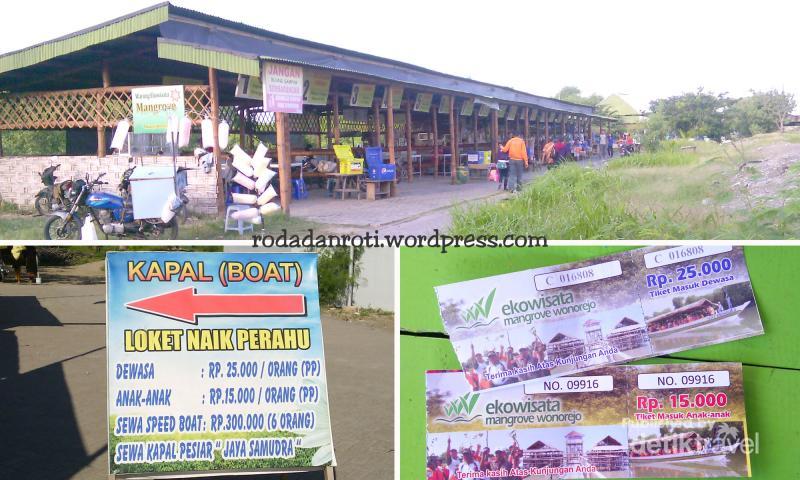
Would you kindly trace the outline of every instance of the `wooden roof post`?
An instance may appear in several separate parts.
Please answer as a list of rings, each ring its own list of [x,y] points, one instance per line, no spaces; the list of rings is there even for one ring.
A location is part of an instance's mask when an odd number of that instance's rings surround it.
[[[544,129],[545,141],[546,143],[549,139],[549,122],[550,112],[545,110],[543,113],[544,115]]]
[[[473,148],[477,153],[478,147],[478,110],[480,110],[473,107]]]
[[[438,176],[439,170],[439,159],[438,136],[438,107],[433,105],[431,109],[432,123],[433,145],[434,176]]]
[[[565,137],[566,135],[566,115],[563,111],[561,114],[561,135]]]
[[[238,107],[239,127],[239,144],[242,149],[246,149],[248,148],[245,143],[246,138],[245,127],[245,111],[244,107]]]
[[[332,96],[333,108],[333,136],[334,144],[340,144],[340,126],[339,122],[340,118],[339,107],[339,96],[338,92],[334,87]]]
[[[454,141],[455,149],[456,165],[460,164],[459,158],[460,154],[460,117],[455,106],[456,98],[451,96],[451,102],[453,105],[454,116],[455,128],[455,136]]]
[[[492,160],[493,163],[496,163],[499,155],[498,148],[498,113],[496,109],[491,109],[491,124],[490,129]]]
[[[413,175],[414,171],[412,157],[413,140],[412,136],[413,130],[411,107],[410,102],[406,102],[405,107],[405,126],[406,148],[406,156],[408,172],[408,180],[410,184],[413,180]]]
[[[396,164],[395,144],[394,129],[393,94],[390,84],[385,87],[388,89],[387,98],[386,127],[386,142],[389,155],[389,164]],[[390,196],[394,196],[396,193],[397,177],[396,174],[394,181],[390,186]]]
[[[219,215],[225,215],[225,196],[223,180],[221,172],[221,150],[219,147],[219,133],[218,129],[219,113],[219,99],[217,77],[217,71],[213,68],[209,67],[208,71],[209,75],[210,104],[213,139],[213,154],[215,161],[215,168],[217,176],[217,195],[216,202]]]
[[[451,183],[456,184],[457,152],[457,147],[455,146],[456,138],[456,131],[454,109],[454,102],[452,98],[450,99],[449,106],[450,139],[451,170]]]
[[[279,183],[281,206],[283,211],[287,216],[290,214],[291,192],[291,171],[290,148],[287,141],[290,137],[290,133],[287,118],[287,114],[282,112],[275,112],[278,163],[279,169]]]
[[[591,117],[587,117],[588,125],[588,145],[591,146],[593,142],[592,133],[592,119]]]
[[[523,118],[524,125],[524,137],[526,144],[531,141],[530,140],[530,125],[529,108],[525,106],[524,113],[524,120]]]
[[[373,125],[374,135],[373,139],[374,143],[373,146],[381,147],[381,136],[380,138],[381,130],[380,105],[380,100],[376,99],[373,99],[373,113],[374,127]]]
[[[98,122],[97,127],[97,155],[99,159],[106,156],[106,148],[105,127],[99,123],[102,121],[103,115],[102,115],[105,105],[105,98],[103,93],[97,98],[97,106],[98,110],[96,120]],[[103,60],[101,69],[102,81],[102,85],[104,89],[110,87],[110,68],[107,60]]]

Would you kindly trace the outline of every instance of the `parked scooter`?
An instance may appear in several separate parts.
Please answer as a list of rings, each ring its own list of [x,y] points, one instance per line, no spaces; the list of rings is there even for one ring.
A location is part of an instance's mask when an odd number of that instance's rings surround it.
[[[94,225],[100,226],[102,232],[107,237],[113,235],[119,238],[165,239],[177,239],[179,219],[174,215],[166,223],[160,218],[134,219],[132,206],[134,201],[129,192],[130,183],[129,178],[135,167],[131,167],[124,173],[119,186],[121,196],[95,190],[95,186],[109,184],[100,180],[106,173],[101,174],[95,179],[90,181],[87,173],[86,180],[75,180],[70,193],[71,207],[67,210],[56,210],[47,221],[44,228],[44,235],[47,240],[61,240],[82,239],[82,230],[88,218]],[[175,212],[184,207],[188,201],[184,191],[180,191],[177,203],[170,208]]]
[[[68,198],[68,194],[72,186],[73,181],[70,179],[56,184],[57,178],[54,173],[60,166],[60,164],[48,167],[39,174],[42,182],[46,186],[36,194],[35,201],[35,208],[40,215],[46,215],[55,209],[63,209],[65,210],[69,208]]]

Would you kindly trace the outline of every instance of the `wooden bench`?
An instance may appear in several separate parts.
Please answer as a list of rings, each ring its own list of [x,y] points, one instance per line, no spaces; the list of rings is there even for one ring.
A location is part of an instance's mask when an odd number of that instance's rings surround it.
[[[381,197],[387,197],[391,196],[391,188],[394,181],[392,180],[376,180],[366,179],[364,182],[366,186],[366,198],[369,200],[376,200]]]
[[[485,176],[488,172],[490,165],[490,164],[480,163],[476,164],[468,164],[469,174],[472,179],[473,173],[477,173],[479,177],[481,175]]]
[[[687,151],[691,150],[692,152],[696,152],[696,148],[698,147],[692,145],[688,145],[686,146],[680,147],[680,150],[683,151]]]

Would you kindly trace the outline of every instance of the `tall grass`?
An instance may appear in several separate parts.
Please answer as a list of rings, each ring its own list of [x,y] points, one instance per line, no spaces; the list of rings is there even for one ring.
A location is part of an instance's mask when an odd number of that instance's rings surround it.
[[[697,163],[698,157],[694,154],[670,148],[671,149],[661,149],[654,152],[646,152],[610,160],[606,166],[610,169],[615,169],[641,167],[677,167],[689,165]]]
[[[797,238],[800,231],[800,202],[779,208],[750,209],[735,217],[713,205],[701,205],[697,199],[689,201],[686,195],[657,202],[650,208],[639,203],[642,186],[636,182],[659,181],[621,175],[615,170],[598,170],[571,165],[565,165],[549,172],[526,187],[522,192],[507,200],[492,204],[470,205],[453,209],[451,233],[457,235],[503,235],[508,234],[543,235],[551,239],[770,239]],[[672,191],[679,192],[686,189],[676,184]],[[702,176],[699,171],[693,175]]]
[[[566,165],[557,168],[540,177],[518,195],[508,200],[496,204],[460,207],[452,212],[452,234],[505,234],[509,233],[545,235],[554,239],[633,238],[645,237],[650,222],[643,221],[624,200],[624,180],[608,171],[586,168],[575,165]]]

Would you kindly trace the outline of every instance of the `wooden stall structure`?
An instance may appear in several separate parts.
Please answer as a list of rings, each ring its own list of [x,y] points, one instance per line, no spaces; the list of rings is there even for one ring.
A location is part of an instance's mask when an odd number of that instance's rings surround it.
[[[526,448],[523,452],[523,458],[522,462],[524,468],[561,467],[564,463],[564,452],[548,445],[541,441],[537,440]]]
[[[645,326],[625,316],[620,322],[616,324],[613,330],[607,335],[607,339],[611,346],[615,347],[621,351],[631,350],[645,346],[649,343],[649,337],[647,334]]]
[[[551,360],[567,358],[574,355],[581,355],[585,353],[586,349],[584,341],[558,332],[547,344],[547,358]]]
[[[629,454],[627,442],[624,445],[614,438],[610,436],[606,436],[591,449],[587,454],[588,463],[596,467],[600,472],[619,471],[623,471],[628,469],[629,461]]]
[[[513,130],[524,136],[529,145],[537,145],[555,129],[557,117],[564,135],[568,118],[575,122],[599,117],[592,108],[442,73],[401,62],[287,36],[163,3],[69,35],[0,56],[0,132],[11,130],[66,130],[66,155],[104,157],[109,155],[110,134],[119,121],[131,115],[131,90],[136,87],[160,85],[185,85],[186,111],[195,124],[209,117],[214,125],[216,159],[224,160],[226,151],[236,144],[251,153],[260,142],[266,144],[279,169],[282,210],[289,214],[291,180],[301,174],[297,163],[308,157],[333,159],[332,145],[343,144],[357,148],[382,146],[386,163],[396,165],[399,179],[412,183],[423,174],[455,182],[458,167],[465,165],[476,151],[490,151],[494,162],[498,147]],[[243,84],[257,84],[266,61],[302,66],[307,86],[316,93],[303,100],[303,114],[265,112],[261,90],[244,91]],[[225,207],[221,170],[222,161],[217,161],[216,203],[221,213]],[[231,135],[226,149],[219,148],[218,123],[227,122]],[[325,176],[313,174],[304,179],[323,184]],[[397,181],[391,183],[391,195],[397,194],[400,188]]]

